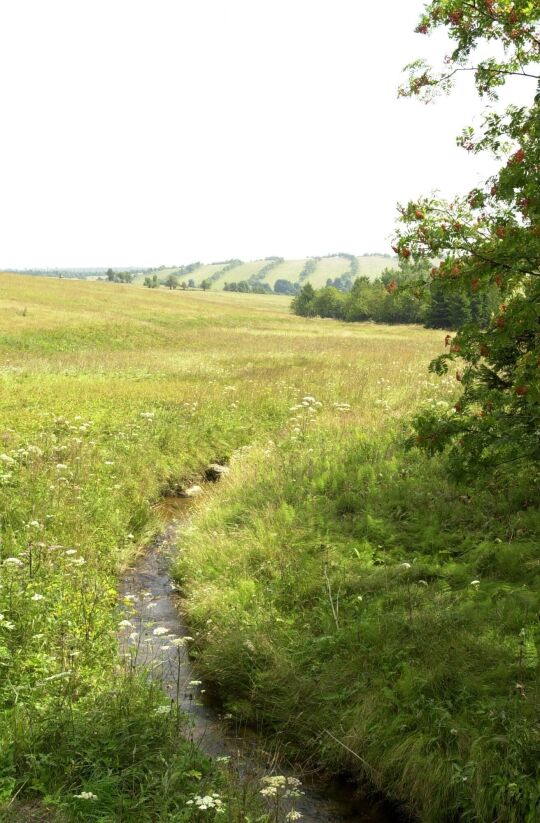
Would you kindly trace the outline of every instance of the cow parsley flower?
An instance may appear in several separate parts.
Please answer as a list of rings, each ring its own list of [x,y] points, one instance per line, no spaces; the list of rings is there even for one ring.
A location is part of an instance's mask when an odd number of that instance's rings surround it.
[[[119,628],[134,628],[133,623],[126,619],[122,619],[118,624]]]

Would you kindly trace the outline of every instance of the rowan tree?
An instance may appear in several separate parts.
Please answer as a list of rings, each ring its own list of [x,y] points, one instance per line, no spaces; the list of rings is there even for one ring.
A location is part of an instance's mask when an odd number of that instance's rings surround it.
[[[441,375],[457,364],[462,393],[456,405],[446,414],[426,410],[415,418],[415,443],[432,453],[448,449],[451,466],[458,473],[472,473],[513,461],[540,460],[540,338],[540,83],[538,67],[540,60],[540,2],[536,0],[436,0],[428,4],[416,31],[425,34],[444,26],[456,47],[444,60],[444,69],[437,73],[421,60],[408,66],[408,80],[398,93],[430,101],[438,92],[448,92],[457,73],[471,72],[480,97],[497,100],[497,91],[511,75],[530,85],[530,106],[511,105],[502,111],[487,111],[479,133],[467,127],[457,141],[468,153],[491,152],[501,163],[499,171],[483,185],[449,202],[434,198],[423,198],[400,208],[400,225],[394,247],[402,260],[440,260],[416,286],[419,297],[431,291],[475,297],[478,306],[486,306],[486,296],[498,292],[497,307],[488,320],[479,310],[454,334],[445,336],[446,351],[432,362],[429,369]],[[494,53],[476,62],[472,60],[480,47]]]

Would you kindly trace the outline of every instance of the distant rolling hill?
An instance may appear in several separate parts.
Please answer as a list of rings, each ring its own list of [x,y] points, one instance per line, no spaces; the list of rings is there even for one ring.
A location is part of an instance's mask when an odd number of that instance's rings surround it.
[[[223,289],[225,283],[244,281],[266,283],[273,288],[276,281],[282,279],[301,284],[309,282],[316,288],[324,286],[329,278],[333,280],[351,271],[352,256],[329,255],[321,258],[308,258],[284,260],[269,268],[270,258],[246,262],[240,262],[224,271],[228,262],[201,265],[187,274],[179,267],[170,267],[156,270],[159,279],[163,280],[170,274],[178,275],[180,281],[192,279],[197,287],[204,281],[210,279],[213,289]],[[375,254],[356,256],[357,270],[352,277],[365,276],[372,280],[379,276],[384,269],[397,267],[398,262],[396,257]],[[142,285],[145,277],[139,274],[134,281]],[[313,261],[306,272],[306,264],[309,260]],[[270,269],[263,273],[262,268]]]

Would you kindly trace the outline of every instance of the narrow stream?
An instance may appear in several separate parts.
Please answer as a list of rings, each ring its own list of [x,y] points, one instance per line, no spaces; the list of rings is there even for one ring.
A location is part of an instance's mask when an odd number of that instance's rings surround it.
[[[264,775],[275,773],[301,778],[303,795],[294,805],[302,815],[302,823],[351,823],[356,820],[365,823],[397,823],[404,819],[382,802],[357,796],[352,785],[340,780],[323,781],[320,777],[292,771],[264,749],[264,742],[253,730],[236,728],[209,704],[205,703],[203,686],[198,679],[196,668],[189,660],[185,646],[176,646],[172,640],[190,635],[180,608],[180,599],[171,580],[169,569],[172,555],[177,549],[178,538],[189,517],[190,498],[167,499],[158,509],[164,524],[163,531],[125,573],[121,585],[121,594],[131,599],[134,611],[129,618],[131,625],[123,628],[120,643],[125,654],[129,646],[135,666],[146,666],[162,681],[165,692],[188,716],[187,732],[206,755],[213,757],[229,757],[239,764],[242,773],[257,779]],[[157,627],[168,631],[153,634]]]

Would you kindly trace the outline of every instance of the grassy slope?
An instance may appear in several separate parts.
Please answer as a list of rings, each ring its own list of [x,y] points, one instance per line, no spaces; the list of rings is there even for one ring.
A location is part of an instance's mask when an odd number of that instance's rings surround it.
[[[22,568],[12,571],[12,588],[0,590],[0,611],[17,626],[0,634],[4,677],[0,682],[1,792],[17,790],[30,774],[33,791],[50,794],[74,813],[73,793],[95,790],[102,814],[138,820],[169,819],[155,804],[174,803],[192,791],[163,717],[151,713],[159,698],[113,674],[115,663],[115,573],[153,528],[151,504],[168,485],[192,474],[210,458],[232,458],[233,475],[201,508],[199,523],[186,544],[182,569],[205,677],[238,715],[263,717],[293,751],[309,752],[331,768],[358,768],[385,791],[402,799],[426,820],[465,819],[487,821],[532,821],[536,649],[534,630],[538,567],[534,554],[538,525],[533,507],[524,510],[519,477],[511,494],[504,489],[457,489],[447,483],[443,466],[400,451],[400,420],[422,402],[448,402],[454,395],[456,382],[427,376],[424,365],[442,345],[442,334],[412,327],[357,326],[290,316],[284,299],[250,295],[155,292],[117,285],[0,275],[0,431],[8,460],[1,472],[2,556],[22,556]],[[46,553],[29,578],[27,541],[35,528]],[[160,765],[141,774],[146,761],[157,765],[161,753],[167,758],[171,790],[162,790]],[[87,563],[79,568],[47,546],[73,546]],[[323,402],[318,411],[291,410],[307,394]],[[69,679],[46,680],[66,670],[66,636],[75,665]],[[99,608],[87,612],[90,593],[99,591]],[[127,767],[131,742],[139,754]],[[342,742],[370,765],[363,768]],[[44,595],[44,601],[29,601],[33,590]]]
[[[317,268],[313,275],[306,279],[317,288],[325,285],[328,278],[334,278],[346,272],[350,266],[347,259],[336,257],[322,259],[318,261]],[[272,286],[279,277],[296,283],[307,259],[296,260],[287,260],[272,270],[263,281]],[[385,268],[398,265],[395,259],[381,256],[361,257],[357,258],[359,263],[359,275],[364,275],[372,279],[378,276]],[[253,274],[258,272],[268,261],[257,260],[243,263],[229,272],[218,281],[213,284],[213,288],[219,290],[226,281],[232,281],[247,280]],[[197,285],[224,266],[212,264],[202,266],[190,275]],[[167,275],[177,270],[168,268],[157,274],[163,280]],[[135,282],[141,286],[145,277],[137,277]]]
[[[72,819],[86,819],[85,804],[74,796],[88,790],[99,796],[90,808],[104,820],[190,820],[184,804],[190,793],[216,787],[217,778],[210,767],[181,743],[167,716],[153,713],[163,699],[142,681],[118,672],[115,635],[118,619],[115,574],[155,527],[151,505],[168,485],[196,473],[207,460],[226,455],[272,425],[287,402],[264,381],[254,387],[250,375],[254,335],[272,319],[280,326],[272,306],[285,307],[282,300],[271,298],[259,314],[241,300],[233,301],[227,296],[152,292],[125,286],[0,275],[0,437],[0,491],[1,559],[16,557],[22,566],[3,565],[0,598],[0,804],[14,792],[45,794]],[[243,399],[236,404],[224,386],[246,368]],[[206,775],[204,784],[186,774],[194,769]]]

